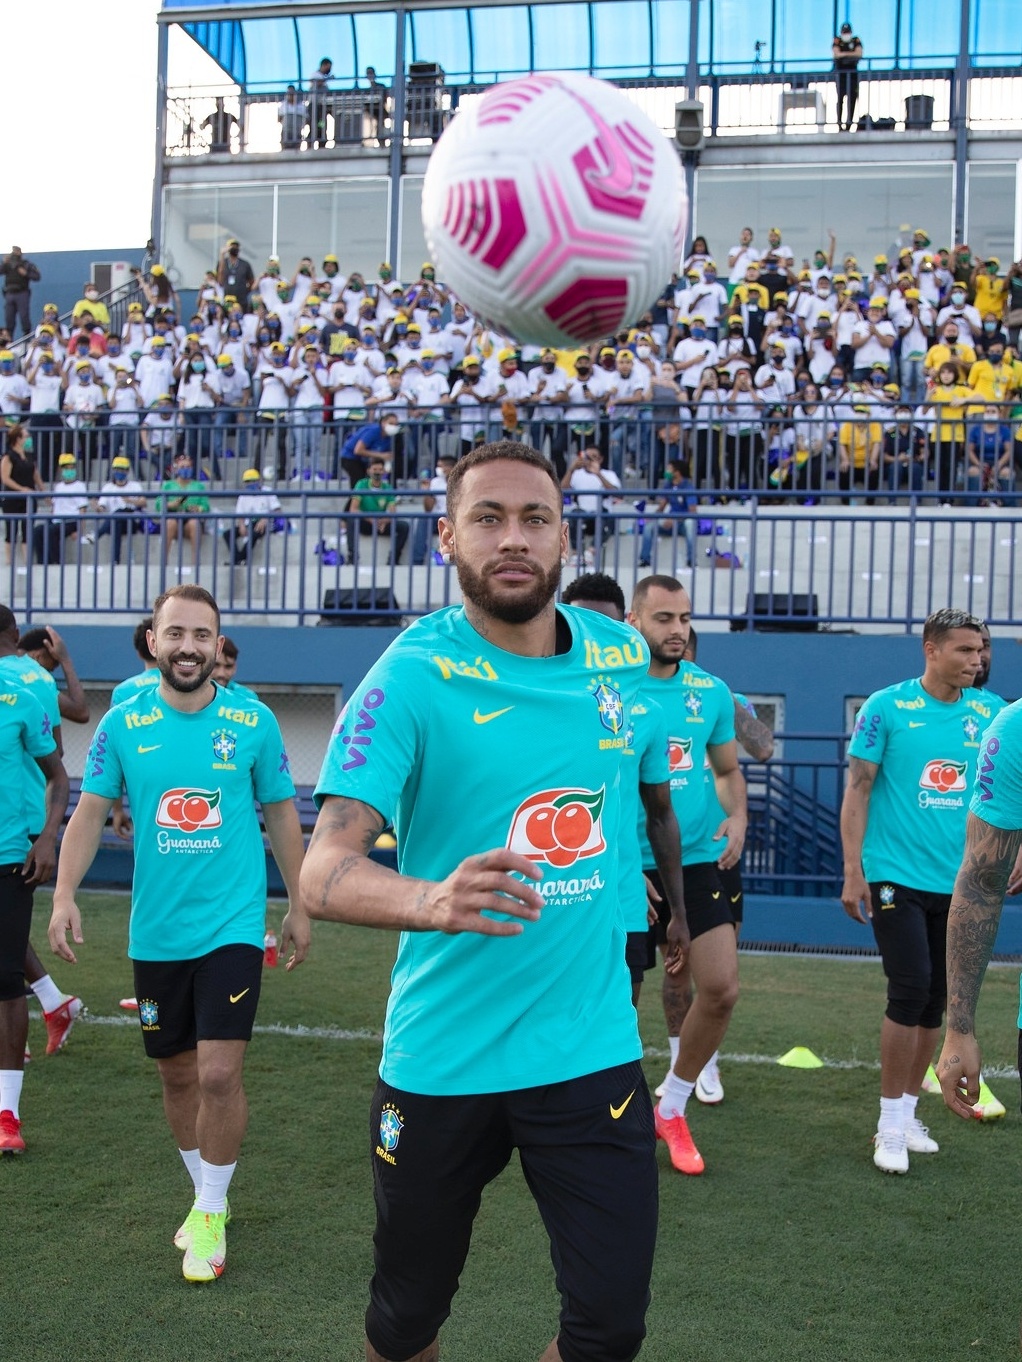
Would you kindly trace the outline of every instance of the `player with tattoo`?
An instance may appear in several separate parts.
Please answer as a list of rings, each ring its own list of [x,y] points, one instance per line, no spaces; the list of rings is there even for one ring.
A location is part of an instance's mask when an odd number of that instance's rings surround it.
[[[923,633],[924,675],[873,693],[859,712],[849,749],[849,772],[841,810],[841,832],[844,854],[843,908],[856,922],[871,922],[887,978],[887,1005],[881,1031],[881,1092],[879,1121],[874,1141],[874,1163],[883,1173],[907,1173],[910,1153],[935,1154],[939,1147],[915,1113],[921,1083],[935,1051],[945,1002],[945,937],[950,899],[964,839],[968,796],[984,731],[994,716],[996,701],[972,688],[980,663],[982,621],[963,611],[943,608],[926,619]]]

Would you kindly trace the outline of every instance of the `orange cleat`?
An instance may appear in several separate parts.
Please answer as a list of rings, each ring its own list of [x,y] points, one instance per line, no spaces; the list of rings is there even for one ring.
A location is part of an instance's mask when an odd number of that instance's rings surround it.
[[[659,1104],[654,1109],[655,1135],[667,1144],[672,1164],[677,1171],[689,1175],[700,1175],[704,1170],[704,1162],[692,1139],[686,1118],[682,1116],[667,1118],[661,1116]]]

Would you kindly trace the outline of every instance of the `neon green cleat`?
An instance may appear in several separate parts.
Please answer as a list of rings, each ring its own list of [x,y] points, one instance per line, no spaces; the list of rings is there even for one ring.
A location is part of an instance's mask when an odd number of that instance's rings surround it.
[[[187,1250],[191,1242],[192,1234],[198,1220],[202,1218],[205,1213],[196,1209],[194,1205],[188,1215],[176,1232],[173,1240],[174,1246],[183,1252]],[[225,1224],[230,1222],[231,1216],[229,1200],[226,1199]]]
[[[192,1212],[197,1218],[192,1224],[191,1241],[185,1252],[182,1269],[184,1278],[189,1281],[202,1282],[215,1280],[224,1272],[226,1258],[226,1213]]]
[[[941,1090],[940,1083],[931,1064],[928,1068],[920,1086],[920,1092],[927,1094],[940,1094]]]
[[[1002,1102],[996,1097],[981,1076],[978,1102],[974,1105],[973,1110],[977,1117],[983,1121],[989,1121],[1005,1117],[1006,1110]]]

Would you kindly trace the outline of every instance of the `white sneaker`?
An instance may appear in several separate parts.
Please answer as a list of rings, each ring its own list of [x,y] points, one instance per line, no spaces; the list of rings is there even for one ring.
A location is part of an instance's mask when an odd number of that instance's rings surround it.
[[[664,1090],[668,1080],[673,1072],[673,1067],[669,1068],[664,1078],[655,1090],[655,1094],[658,1098],[663,1096]]]
[[[923,1154],[934,1154],[939,1152],[939,1144],[930,1136],[928,1128],[921,1123],[918,1118],[912,1118],[905,1126],[904,1130],[906,1147],[909,1152]]]
[[[887,1128],[878,1131],[873,1138],[875,1146],[873,1160],[876,1167],[885,1173],[904,1174],[909,1171],[909,1162],[905,1131],[898,1128]]]
[[[724,1098],[724,1092],[719,1072],[718,1061],[714,1058],[709,1061],[698,1076],[694,1090],[696,1098],[702,1103],[708,1105],[715,1105],[721,1103]]]

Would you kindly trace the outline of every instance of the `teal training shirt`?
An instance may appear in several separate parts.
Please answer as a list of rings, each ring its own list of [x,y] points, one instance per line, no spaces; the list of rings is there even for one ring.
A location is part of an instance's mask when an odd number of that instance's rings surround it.
[[[198,713],[185,714],[166,704],[159,691],[146,688],[104,716],[92,741],[81,791],[116,800],[126,786],[134,823],[134,871],[128,954],[135,960],[195,959],[225,945],[246,944],[261,947],[265,931],[266,877],[264,845],[254,802],[272,804],[295,796],[287,758],[276,717],[263,705],[227,695],[218,687],[212,701]]]
[[[147,693],[160,682],[161,673],[157,667],[147,669],[119,683],[115,686],[111,695],[110,706],[115,707],[134,697],[140,690]]]
[[[727,743],[735,739],[733,703],[729,689],[723,681],[693,664],[684,661],[670,678],[649,678],[647,692],[659,703],[665,714],[669,732],[669,755],[671,795],[681,834],[683,866],[717,861],[724,847],[712,839],[721,821],[712,772],[708,781],[704,769],[708,763],[707,748]],[[644,868],[651,868],[654,864],[643,817],[639,829]]]
[[[996,828],[1012,831],[1022,828],[1022,699],[1000,711],[985,734],[977,763],[976,777],[969,808],[976,817]],[[1022,979],[1020,979],[1020,1004],[1018,1027],[1022,1031]]]
[[[428,1096],[508,1091],[566,1080],[636,1059],[642,1054],[625,961],[625,940],[618,903],[619,788],[628,716],[648,666],[648,649],[633,629],[590,611],[559,606],[572,631],[569,651],[546,658],[522,657],[499,649],[476,632],[459,606],[419,619],[392,644],[352,695],[337,722],[317,785],[316,799],[335,794],[365,802],[396,828],[400,873],[440,882],[470,855],[505,846],[526,856],[542,870],[543,916],[512,938],[428,932],[401,934],[385,1028],[381,1077],[395,1087]]]
[[[630,710],[631,722],[624,754],[625,760],[621,778],[621,806],[620,885],[619,894],[621,913],[626,933],[643,931],[648,927],[646,883],[643,877],[642,848],[638,835],[632,837],[628,835],[630,829],[645,825],[645,809],[640,797],[639,785],[657,785],[669,780],[669,734],[663,710],[643,689]]]
[[[29,692],[44,709],[51,732],[60,726],[59,691],[54,676],[30,656],[10,655],[0,659],[0,687],[16,686]],[[45,778],[34,757],[26,752],[22,755],[25,775],[23,794],[29,808],[30,831],[34,836],[40,832],[45,822]]]
[[[230,695],[237,695],[249,700],[258,701],[259,697],[256,692],[243,684],[233,680],[225,687]]]
[[[10,685],[9,675],[0,678],[0,865],[20,864],[25,860],[31,845],[30,835],[38,834],[46,819],[34,825],[32,789],[29,782],[28,764],[42,777],[45,790],[45,779],[35,760],[56,751],[51,721],[35,694],[23,687]]]
[[[923,687],[919,677],[874,692],[859,710],[848,754],[879,767],[872,788],[862,852],[863,872],[868,883],[890,880],[926,892],[948,894],[952,891],[964,844],[968,794],[974,780],[981,739],[995,712],[995,696],[967,688],[955,702],[936,701]]]

